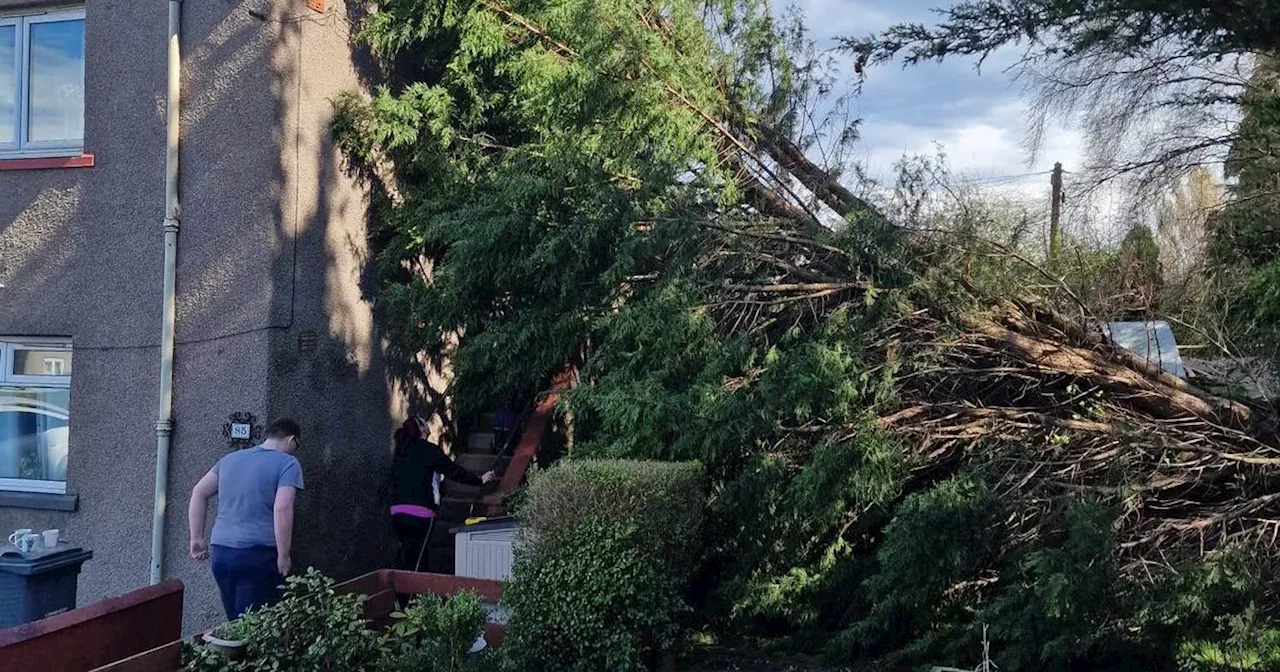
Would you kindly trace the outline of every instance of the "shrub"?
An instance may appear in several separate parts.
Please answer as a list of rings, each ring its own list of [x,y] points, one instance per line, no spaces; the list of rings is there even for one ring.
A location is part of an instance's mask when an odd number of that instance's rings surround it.
[[[435,595],[417,596],[404,611],[392,614],[396,621],[388,633],[386,662],[379,668],[388,672],[420,672],[427,670],[454,672],[464,669],[468,663],[468,652],[482,629],[486,617],[481,598],[472,592],[463,592],[448,600]]]
[[[699,554],[699,535],[704,515],[705,497],[702,486],[705,469],[695,461],[677,463],[623,460],[564,460],[549,469],[533,474],[525,490],[517,513],[529,541],[552,537],[584,520],[598,518],[609,521],[626,521],[635,525],[639,543],[653,549],[667,568],[686,580]]]
[[[991,605],[979,615],[982,622],[990,623],[992,646],[1000,649],[1000,662],[1006,670],[1067,670],[1091,667],[1101,669],[1099,662],[1124,633],[1119,620],[1130,613],[1116,563],[1112,513],[1096,501],[1078,500],[1066,506],[1062,531],[1041,541],[1041,545],[1025,553],[1002,572],[1002,586]],[[1132,650],[1136,647],[1127,644],[1122,647]]]
[[[186,665],[191,672],[245,672],[272,671],[325,672],[332,671],[357,672],[376,669],[383,650],[380,636],[370,629],[363,613],[364,595],[337,594],[335,581],[312,568],[302,575],[287,578],[284,598],[274,605],[250,611],[224,629],[225,636],[245,642],[245,653],[241,659],[229,662],[219,654],[202,647],[191,647]]]
[[[233,661],[201,645],[184,645],[184,671],[201,672],[457,672],[467,667],[469,650],[485,621],[481,599],[473,593],[463,593],[447,601],[435,595],[419,596],[404,611],[392,614],[396,621],[388,633],[373,631],[364,617],[365,595],[337,593],[335,581],[310,568],[304,575],[287,578],[284,598],[274,605],[250,611],[221,629],[223,637],[245,642],[244,655]]]
[[[980,480],[965,474],[943,482],[933,489],[907,497],[885,529],[876,557],[877,569],[861,586],[872,606],[864,618],[832,642],[828,653],[836,660],[877,657],[888,654],[890,662],[902,660],[914,662],[937,653],[938,640],[948,640],[950,633],[937,626],[954,622],[956,614],[967,614],[969,595],[954,586],[981,586],[981,573],[994,557],[1001,542],[989,533],[998,518],[991,494]]]
[[[504,603],[513,611],[503,648],[517,670],[643,670],[645,661],[673,644],[676,631],[675,619],[683,607],[675,579],[657,560],[651,547],[645,546],[638,525],[591,518],[557,531],[554,537],[544,538],[537,548],[518,557],[513,580],[504,592]]]
[[[1270,591],[1269,585],[1277,570],[1277,561],[1270,554],[1254,554],[1247,548],[1238,548],[1179,565],[1176,572],[1148,591],[1136,625],[1156,647],[1169,650],[1171,662],[1164,668],[1203,672],[1218,672],[1280,669],[1280,626],[1273,613],[1265,613],[1257,607]]]
[[[987,639],[992,660],[1008,672],[1184,670],[1188,672],[1218,672],[1280,669],[1280,629],[1274,615],[1261,612],[1254,604],[1266,594],[1266,577],[1275,576],[1276,562],[1260,560],[1245,549],[1182,561],[1138,575],[1126,573],[1116,546],[1115,511],[1090,497],[1062,501],[1046,512],[1037,537],[1021,542],[1001,531],[998,523],[1011,514],[974,473],[964,473],[906,498],[885,530],[873,565],[861,583],[861,593],[845,599],[867,603],[862,617],[830,641],[827,651],[832,663],[877,665],[874,669],[913,669],[933,664],[972,665]]]
[[[1259,671],[1280,669],[1280,630],[1260,616],[1251,604],[1242,614],[1218,616],[1217,637],[1184,641],[1179,647],[1178,656],[1180,669],[1195,672]]]
[[[585,460],[563,462],[532,477],[518,512],[525,532],[503,601],[513,612],[503,649],[514,670],[639,670],[674,643],[679,615],[687,609],[681,594],[697,558],[699,530],[703,519],[702,468],[699,464]]]

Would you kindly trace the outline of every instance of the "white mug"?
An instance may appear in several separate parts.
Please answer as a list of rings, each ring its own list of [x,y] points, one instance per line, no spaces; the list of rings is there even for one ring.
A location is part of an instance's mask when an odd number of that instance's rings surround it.
[[[33,550],[36,546],[39,536],[31,532],[27,532],[26,534],[15,539],[11,536],[10,542],[23,553],[27,553]]]
[[[50,529],[42,532],[41,535],[44,547],[51,550],[57,546],[59,538],[59,529]]]
[[[33,530],[29,528],[22,528],[16,530],[8,536],[9,543],[16,546],[19,545],[19,541],[32,534]]]

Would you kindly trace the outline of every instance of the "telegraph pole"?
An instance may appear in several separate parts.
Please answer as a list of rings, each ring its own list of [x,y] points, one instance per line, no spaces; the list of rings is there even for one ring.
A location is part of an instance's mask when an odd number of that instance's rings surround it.
[[[1062,192],[1063,184],[1062,180],[1063,170],[1061,162],[1054,164],[1051,178],[1052,194],[1051,217],[1049,239],[1048,260],[1051,264],[1058,258],[1060,251],[1061,239],[1060,220],[1061,216]]]

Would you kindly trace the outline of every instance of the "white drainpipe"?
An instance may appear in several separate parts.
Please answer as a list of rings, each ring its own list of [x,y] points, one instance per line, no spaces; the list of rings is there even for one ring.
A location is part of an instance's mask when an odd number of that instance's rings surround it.
[[[175,343],[175,295],[178,236],[180,225],[179,185],[180,85],[181,68],[180,39],[181,0],[168,0],[168,37],[166,123],[167,133],[165,185],[165,214],[163,222],[164,254],[162,321],[160,352],[159,408],[156,424],[156,457],[155,488],[151,547],[150,583],[154,585],[162,581],[165,515],[168,490],[168,478],[173,409],[173,363]]]

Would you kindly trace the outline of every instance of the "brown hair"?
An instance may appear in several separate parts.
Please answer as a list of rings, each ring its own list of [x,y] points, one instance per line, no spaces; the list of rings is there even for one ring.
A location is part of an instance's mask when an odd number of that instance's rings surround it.
[[[411,443],[416,440],[421,440],[425,438],[422,433],[417,416],[409,416],[395,432],[393,438],[396,453],[400,453]]]

